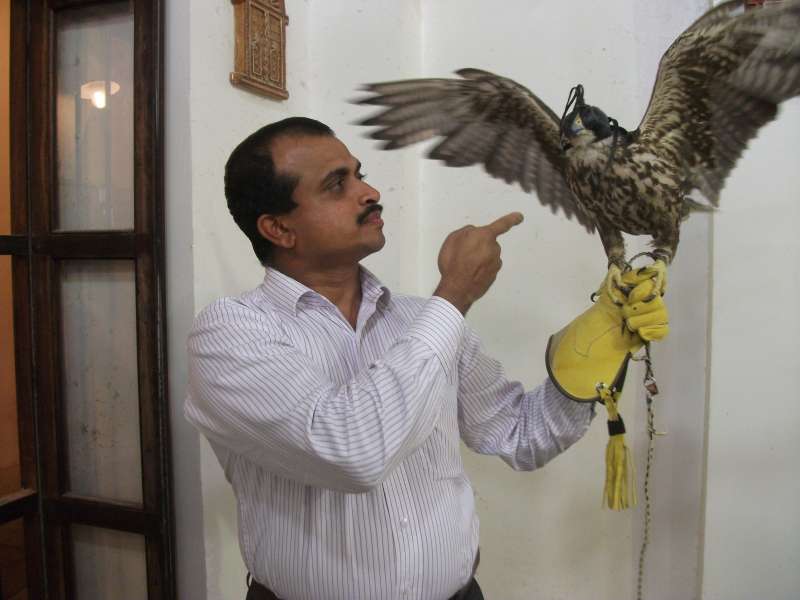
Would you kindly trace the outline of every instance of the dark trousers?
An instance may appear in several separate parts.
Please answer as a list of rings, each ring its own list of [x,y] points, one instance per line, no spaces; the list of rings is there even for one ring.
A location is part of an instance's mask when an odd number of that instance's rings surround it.
[[[249,589],[245,600],[282,600],[271,591],[248,576],[248,583]],[[484,596],[474,576],[465,587],[448,600],[484,600]]]

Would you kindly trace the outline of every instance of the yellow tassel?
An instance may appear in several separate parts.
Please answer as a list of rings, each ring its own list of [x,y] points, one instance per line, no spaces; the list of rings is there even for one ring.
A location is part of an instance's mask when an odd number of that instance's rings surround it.
[[[606,477],[603,498],[603,503],[613,510],[621,510],[636,506],[637,502],[635,476],[635,472],[631,453],[625,442],[625,430],[624,423],[617,410],[618,392],[603,385],[597,388],[607,409],[608,415],[609,440],[606,452]]]

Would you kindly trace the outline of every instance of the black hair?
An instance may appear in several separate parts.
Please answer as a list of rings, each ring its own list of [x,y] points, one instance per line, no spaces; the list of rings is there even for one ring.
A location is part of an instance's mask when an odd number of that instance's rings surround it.
[[[305,136],[335,136],[333,129],[320,122],[306,117],[291,117],[262,127],[242,141],[232,152],[225,166],[224,185],[228,208],[235,222],[250,240],[256,255],[263,265],[267,264],[274,246],[258,232],[257,223],[260,216],[265,214],[276,215],[287,214],[298,206],[291,197],[298,182],[297,176],[276,173],[271,151],[272,144],[278,137]]]

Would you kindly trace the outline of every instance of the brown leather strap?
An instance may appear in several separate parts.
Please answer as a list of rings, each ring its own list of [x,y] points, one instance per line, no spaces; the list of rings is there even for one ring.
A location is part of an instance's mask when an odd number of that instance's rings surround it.
[[[248,576],[248,583],[249,589],[245,600],[282,600],[267,588]],[[474,577],[460,590],[448,600],[483,600],[482,592],[477,582]]]

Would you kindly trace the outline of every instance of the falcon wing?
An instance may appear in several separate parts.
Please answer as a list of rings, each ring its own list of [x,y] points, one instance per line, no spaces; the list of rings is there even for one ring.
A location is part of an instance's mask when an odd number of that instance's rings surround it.
[[[382,147],[386,149],[400,148],[435,137],[444,138],[428,153],[428,157],[441,160],[448,166],[460,167],[482,163],[488,173],[509,183],[518,182],[527,193],[535,189],[539,201],[555,213],[559,208],[570,218],[575,217],[591,234],[595,228],[594,221],[578,205],[564,178],[564,161],[560,144],[559,119],[548,106],[528,90],[511,80],[477,69],[463,69],[456,72],[462,79],[421,79],[369,84],[364,89],[374,95],[358,101],[362,104],[387,106],[383,112],[361,122],[365,125],[381,127],[370,136],[385,142]]]
[[[775,118],[779,103],[800,93],[800,2],[792,0],[777,6],[743,12],[745,0],[733,0],[722,4],[702,16],[677,39],[662,57],[650,103],[640,127],[639,141],[684,167],[690,183],[716,206],[725,180],[748,143],[762,126]]]

